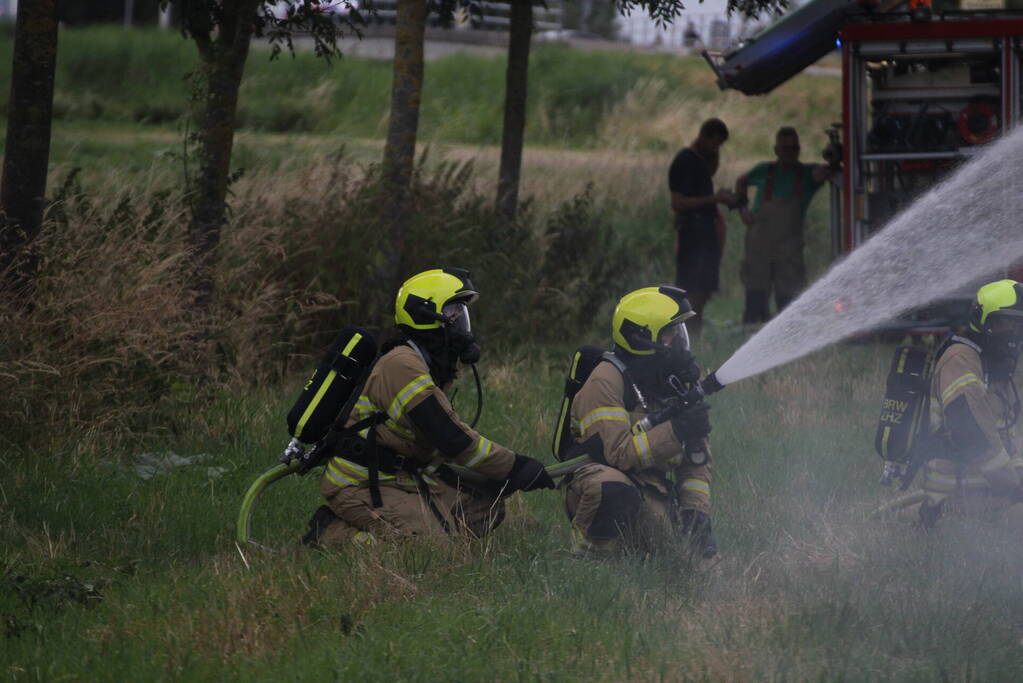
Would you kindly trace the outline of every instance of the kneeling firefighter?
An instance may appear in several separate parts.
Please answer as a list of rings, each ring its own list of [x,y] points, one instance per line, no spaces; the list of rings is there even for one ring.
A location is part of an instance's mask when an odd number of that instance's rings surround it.
[[[395,302],[396,334],[383,345],[346,425],[350,426],[376,415],[375,424],[338,443],[324,473],[320,489],[327,503],[314,514],[304,543],[328,545],[354,538],[366,540],[390,536],[417,535],[441,536],[464,531],[481,537],[504,519],[503,496],[513,492],[555,487],[540,461],[523,456],[482,436],[459,418],[446,395],[461,365],[477,362],[481,352],[471,330],[468,306],[479,297],[465,270],[449,268],[425,271],[406,280],[399,290]],[[490,487],[464,481],[447,463],[459,464],[493,483]]]
[[[706,403],[679,401],[681,387],[697,385],[700,372],[691,355],[685,320],[695,315],[682,289],[664,286],[643,288],[625,295],[614,310],[612,322],[613,351],[604,353],[572,399],[570,410],[573,448],[589,454],[594,461],[578,469],[563,481],[565,508],[573,527],[573,544],[576,551],[610,551],[622,546],[642,546],[674,536],[685,536],[696,556],[707,561],[718,553],[709,518],[711,474],[707,436],[711,431]]]
[[[1020,351],[1023,346],[1023,285],[1013,280],[1002,280],[980,287],[973,303],[968,326],[963,333],[951,336],[937,356],[930,385],[928,428],[924,442],[932,458],[927,462],[923,486],[925,497],[919,508],[919,523],[926,528],[932,527],[945,509],[971,513],[1007,507],[1023,501],[1021,482],[1023,466],[1018,446],[1011,432],[1020,415],[1020,399],[1013,378]]]

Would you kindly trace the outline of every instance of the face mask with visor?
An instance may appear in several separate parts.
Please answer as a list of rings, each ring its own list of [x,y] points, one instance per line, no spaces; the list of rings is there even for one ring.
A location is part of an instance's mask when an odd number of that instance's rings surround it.
[[[442,315],[445,320],[445,324],[452,330],[459,332],[466,335],[471,335],[471,325],[469,313],[467,305],[463,302],[451,302],[444,305],[442,309]]]
[[[460,361],[467,364],[474,364],[480,359],[480,348],[476,342],[471,330],[471,321],[467,305],[463,300],[445,304],[442,309],[442,314],[449,347],[457,354]]]
[[[661,349],[658,354],[661,358],[661,363],[664,372],[675,377],[684,384],[696,383],[699,379],[700,371],[690,350],[690,340],[685,323],[681,321],[676,321],[663,328],[657,337]]]
[[[663,347],[670,352],[689,351],[690,347],[690,341],[685,323],[680,320],[663,327],[658,336],[658,343]]]

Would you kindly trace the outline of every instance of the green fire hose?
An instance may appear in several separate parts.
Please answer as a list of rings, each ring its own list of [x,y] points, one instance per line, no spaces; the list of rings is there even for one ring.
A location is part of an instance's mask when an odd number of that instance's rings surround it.
[[[297,459],[287,464],[279,464],[268,470],[257,478],[248,489],[243,499],[238,518],[236,540],[240,544],[248,544],[260,547],[266,547],[253,540],[252,531],[252,522],[256,501],[266,488],[277,481],[296,472],[302,464]],[[587,454],[575,458],[547,466],[546,470],[552,478],[564,476],[573,472],[592,460]],[[471,483],[483,483],[489,480],[474,472],[459,466],[449,465],[458,475]]]
[[[237,532],[236,539],[238,543],[246,543],[259,546],[252,538],[251,532],[253,515],[257,498],[269,485],[297,471],[301,463],[297,460],[287,464],[279,464],[264,473],[255,480],[249,488],[245,495],[241,506],[237,523]]]

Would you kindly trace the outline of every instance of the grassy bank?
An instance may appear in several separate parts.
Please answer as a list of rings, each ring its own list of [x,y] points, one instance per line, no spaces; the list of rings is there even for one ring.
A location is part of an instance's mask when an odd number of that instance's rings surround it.
[[[283,412],[296,388],[226,395],[190,418],[188,431],[150,448],[210,458],[142,480],[132,467],[142,447],[85,459],[66,452],[42,458],[15,449],[4,452],[0,564],[3,674],[13,680],[231,679],[238,680],[1010,680],[1023,672],[1019,645],[1023,596],[1015,570],[1023,556],[1009,531],[951,519],[930,537],[868,518],[866,513],[881,500],[869,438],[887,351],[846,346],[729,388],[713,398],[716,524],[725,559],[714,574],[701,577],[675,552],[601,562],[568,555],[568,533],[557,493],[543,492],[511,500],[506,524],[485,542],[441,547],[412,542],[321,554],[295,548],[306,517],[318,504],[314,478],[285,480],[267,492],[255,522],[260,539],[279,548],[274,554],[232,547],[233,521],[242,492],[255,475],[269,466],[284,441]],[[553,348],[484,363],[488,402],[481,429],[494,438],[536,455],[546,454],[566,355]],[[741,340],[725,333],[708,339],[698,352],[713,366]]]
[[[807,156],[815,156],[825,142],[823,130],[840,112],[838,79],[831,76],[800,76],[768,96],[750,99],[734,94],[721,96],[705,63],[700,58],[574,50],[562,46],[535,45],[531,58],[526,140],[532,145],[636,149],[667,154],[689,140],[702,119],[717,114],[736,127],[733,149],[738,157],[767,155],[771,148],[770,133],[780,125],[795,125],[806,133]],[[112,28],[67,29],[61,32],[54,109],[57,124],[90,121],[174,129],[186,116],[191,85],[187,77],[196,67],[195,47],[176,33]],[[248,61],[239,103],[239,123],[243,131],[313,133],[345,139],[381,138],[385,131],[391,76],[389,62],[347,57],[329,64],[307,52],[270,61],[268,50],[254,49]],[[500,143],[505,59],[460,54],[427,64],[420,132],[423,141],[492,145]],[[0,36],[0,83],[9,80],[11,36]],[[6,112],[7,91],[0,92],[0,113]]]

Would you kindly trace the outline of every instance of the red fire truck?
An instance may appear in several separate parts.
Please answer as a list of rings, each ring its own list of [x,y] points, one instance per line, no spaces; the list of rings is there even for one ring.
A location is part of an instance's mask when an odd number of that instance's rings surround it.
[[[831,227],[833,257],[850,252],[978,148],[1019,123],[1023,117],[1023,11],[999,9],[933,10],[927,0],[885,6],[854,0],[814,0],[724,54],[704,54],[717,74],[719,86],[752,95],[768,92],[834,50],[841,50],[843,117],[829,133],[831,141],[824,154],[831,162],[842,161],[843,173],[831,186]]]

